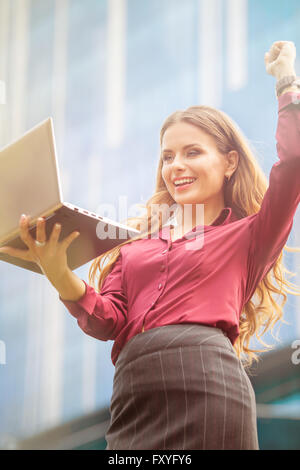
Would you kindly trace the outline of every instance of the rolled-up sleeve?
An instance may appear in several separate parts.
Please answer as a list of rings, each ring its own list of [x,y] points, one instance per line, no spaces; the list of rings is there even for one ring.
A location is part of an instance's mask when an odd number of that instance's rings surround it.
[[[121,252],[111,271],[106,277],[103,283],[100,293],[97,293],[94,288],[90,286],[83,280],[86,287],[85,294],[77,301],[71,301],[63,300],[59,294],[59,298],[71,314],[75,317],[80,328],[88,335],[103,341],[114,340],[126,323],[127,315],[127,297],[123,288],[122,263],[122,255]]]
[[[278,118],[276,134],[276,147],[279,160],[272,166],[269,178],[269,186],[264,196],[259,213],[249,217],[250,245],[247,270],[248,274],[245,303],[250,299],[259,283],[274,265],[286,243],[293,225],[293,218],[300,200],[300,93],[286,93],[278,99]]]

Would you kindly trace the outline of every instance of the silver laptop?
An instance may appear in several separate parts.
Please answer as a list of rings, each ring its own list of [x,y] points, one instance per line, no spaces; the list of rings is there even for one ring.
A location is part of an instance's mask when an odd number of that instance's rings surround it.
[[[57,158],[52,118],[50,117],[25,133],[22,137],[0,150],[0,246],[9,246],[22,249],[29,249],[19,237],[19,220],[22,213],[30,216],[30,234],[36,239],[36,225],[38,217],[44,217],[46,221],[46,232],[48,240],[55,223],[61,223],[60,241],[74,231],[80,231],[80,236],[73,241],[67,251],[68,266],[73,270],[94,259],[127,239],[137,236],[140,232],[133,228],[63,201]],[[22,260],[0,252],[0,260],[7,262],[38,273],[43,274],[39,267],[36,263]]]

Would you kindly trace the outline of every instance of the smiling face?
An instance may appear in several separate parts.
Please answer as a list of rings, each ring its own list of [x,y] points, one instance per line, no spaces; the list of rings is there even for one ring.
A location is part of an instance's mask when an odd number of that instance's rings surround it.
[[[224,181],[225,175],[231,175],[232,171],[228,170],[233,164],[222,154],[218,150],[212,137],[197,126],[184,122],[178,122],[173,124],[165,131],[162,142],[161,154],[163,162],[162,171],[162,177],[170,194],[176,202],[181,205],[202,203],[208,216],[214,218],[214,213],[217,216],[224,206]],[[196,178],[193,183],[182,187],[176,187],[174,183],[174,179],[184,177]]]

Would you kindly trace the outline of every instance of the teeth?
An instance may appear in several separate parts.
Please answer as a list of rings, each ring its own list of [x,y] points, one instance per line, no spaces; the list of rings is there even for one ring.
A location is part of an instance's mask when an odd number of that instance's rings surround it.
[[[176,185],[180,185],[186,183],[190,183],[194,181],[195,181],[196,178],[189,179],[185,178],[186,179],[183,179],[175,181],[174,185],[175,184]]]

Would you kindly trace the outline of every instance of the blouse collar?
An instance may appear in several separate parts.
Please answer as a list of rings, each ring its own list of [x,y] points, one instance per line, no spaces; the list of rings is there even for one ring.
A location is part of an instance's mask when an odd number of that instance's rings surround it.
[[[226,225],[239,219],[234,212],[231,207],[227,206],[228,207],[223,208],[220,213],[211,225],[204,225],[204,230],[207,231],[211,230],[213,226],[221,226]],[[166,240],[170,238],[170,226],[173,225],[172,222],[175,219],[169,219],[163,226],[159,233],[159,238]],[[194,227],[193,231],[197,232],[199,230],[203,230],[203,225],[198,226]]]

